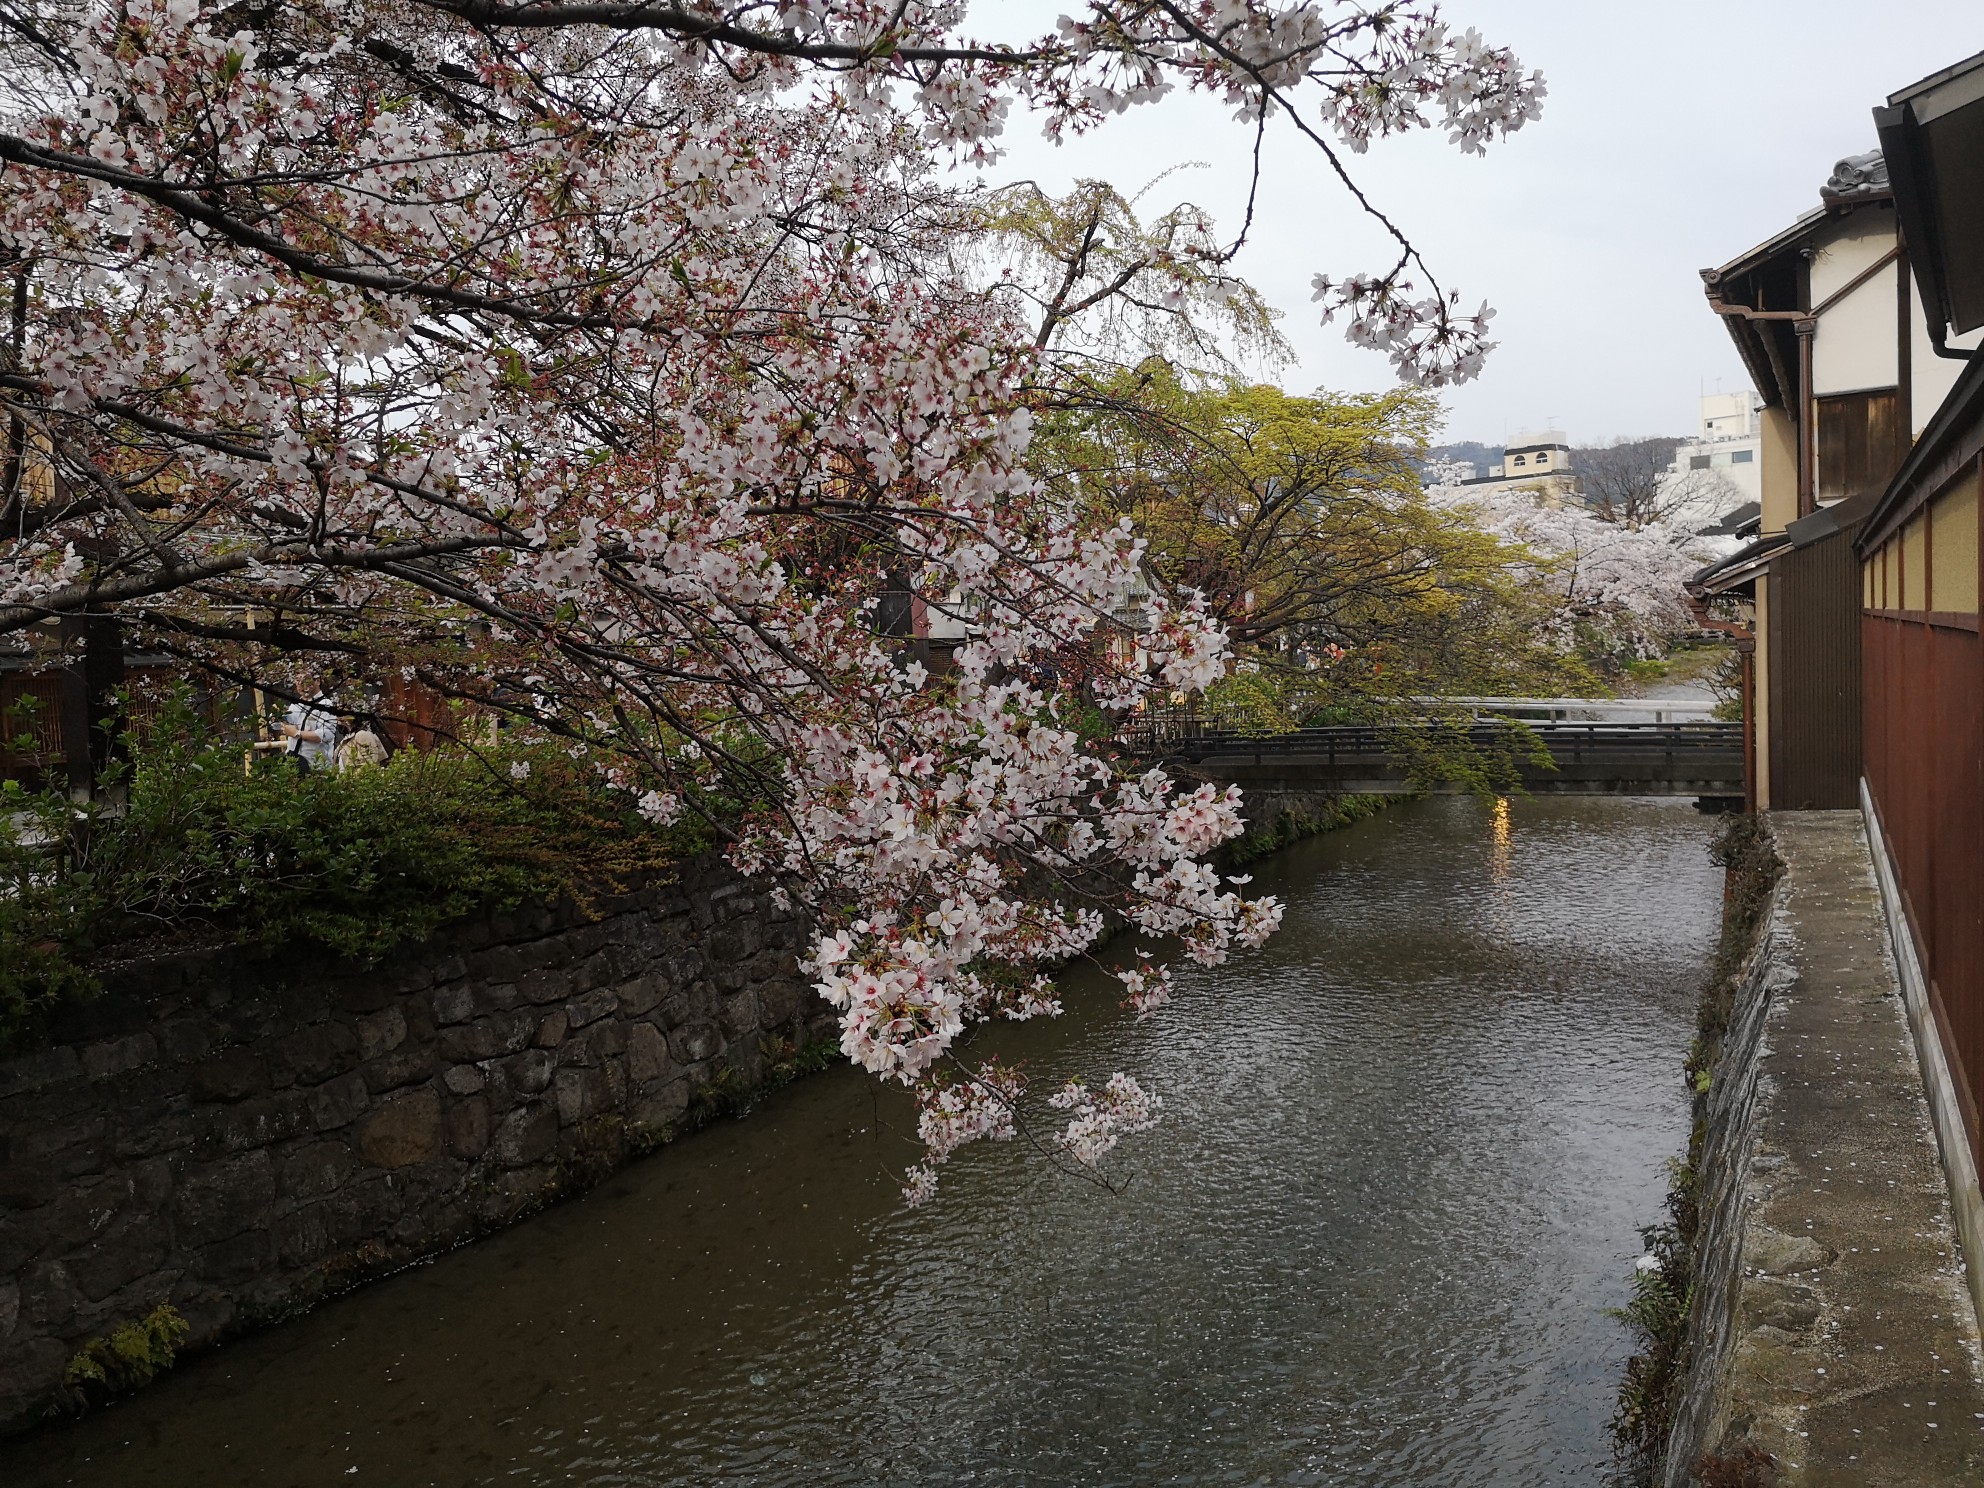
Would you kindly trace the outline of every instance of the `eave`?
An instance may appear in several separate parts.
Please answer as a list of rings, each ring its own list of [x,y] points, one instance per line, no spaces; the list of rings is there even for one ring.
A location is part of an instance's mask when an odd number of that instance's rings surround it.
[[[1984,158],[1984,53],[1979,53],[1891,95],[1874,116],[1932,337],[1940,346],[1947,328],[1960,334],[1984,325],[1984,267],[1976,258],[1984,239]]]
[[[1892,193],[1885,190],[1864,190],[1847,197],[1831,197],[1779,233],[1719,267],[1700,271],[1710,308],[1723,319],[1751,381],[1767,407],[1785,408],[1794,405],[1797,364],[1794,323],[1810,314],[1808,284],[1803,254],[1814,238],[1831,225],[1866,207],[1892,205]],[[1777,279],[1775,286],[1764,283],[1766,275]]]
[[[1683,585],[1687,592],[1703,599],[1727,595],[1748,588],[1767,571],[1770,561],[1795,545],[1788,535],[1780,533],[1760,538],[1725,558],[1698,571]]]

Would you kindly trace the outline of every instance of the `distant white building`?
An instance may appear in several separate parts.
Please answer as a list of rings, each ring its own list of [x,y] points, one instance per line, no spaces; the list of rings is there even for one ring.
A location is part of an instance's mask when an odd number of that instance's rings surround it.
[[[1691,512],[1698,508],[1704,516],[1721,517],[1743,504],[1762,502],[1762,453],[1761,398],[1750,391],[1704,395],[1699,402],[1699,428],[1695,440],[1679,445],[1663,485],[1685,498]]]

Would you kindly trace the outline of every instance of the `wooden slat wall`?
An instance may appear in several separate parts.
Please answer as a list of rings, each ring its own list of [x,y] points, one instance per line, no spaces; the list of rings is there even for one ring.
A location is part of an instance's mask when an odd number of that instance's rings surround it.
[[[1896,388],[1819,397],[1817,403],[1818,459],[1818,499],[1822,502],[1841,500],[1883,488],[1899,466],[1908,449]]]
[[[393,748],[430,749],[455,738],[464,725],[466,716],[454,710],[445,694],[421,681],[396,671],[387,673],[381,690],[380,707],[382,726]]]
[[[1861,702],[1860,571],[1848,534],[1838,533],[1808,547],[1792,550],[1772,562],[1769,615],[1770,647],[1769,805],[1776,810],[1851,809],[1857,806],[1861,761]]]
[[[8,669],[0,672],[0,778],[39,783],[47,769],[67,766],[71,747],[64,731],[69,679],[63,670],[32,671]],[[24,709],[24,700],[32,700]]]
[[[1973,1148],[1984,1161],[1979,1109],[1984,1103],[1984,849],[1984,656],[1977,631],[1891,615],[1866,614],[1862,619],[1865,660],[1865,771],[1930,985],[1950,1064],[1962,1095]]]

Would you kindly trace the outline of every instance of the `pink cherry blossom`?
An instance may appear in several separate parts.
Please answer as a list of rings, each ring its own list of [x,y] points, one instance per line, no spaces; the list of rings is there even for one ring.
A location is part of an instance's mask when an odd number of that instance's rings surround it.
[[[957,1043],[971,1022],[1058,1012],[1047,969],[1092,949],[1114,913],[1207,965],[1266,939],[1282,912],[1204,861],[1243,828],[1239,795],[1128,768],[1074,727],[1075,706],[1117,709],[1217,682],[1231,662],[1228,640],[1194,595],[1148,594],[1139,536],[1033,477],[1033,412],[1057,371],[975,253],[982,205],[945,167],[988,158],[1022,117],[1065,135],[1186,90],[1302,131],[1334,172],[1372,140],[1423,127],[1475,151],[1535,117],[1542,83],[1427,3],[1237,0],[1083,5],[1051,35],[1013,43],[968,38],[962,4],[915,0],[740,0],[721,9],[549,0],[304,0],[250,11],[214,0],[97,0],[51,9],[45,47],[0,27],[0,270],[22,324],[0,370],[7,425],[51,480],[0,496],[0,634],[89,609],[114,611],[135,635],[228,670],[286,665],[244,621],[268,613],[588,761],[651,822],[697,817],[815,928],[807,964],[854,1063],[918,1089],[931,1159],[909,1185],[921,1197],[963,1140],[1009,1135],[1018,1079],[960,1070]],[[1322,306],[1411,379],[1440,384],[1479,370],[1489,312],[1466,317],[1401,235],[1390,270],[1317,287]],[[1155,1099],[1123,1076],[1054,1100],[1073,1113],[1061,1149],[1086,1164],[1155,1118]],[[1179,239],[1215,286],[1233,249],[1193,221]],[[1172,988],[1155,966],[1125,987],[1146,1012]]]

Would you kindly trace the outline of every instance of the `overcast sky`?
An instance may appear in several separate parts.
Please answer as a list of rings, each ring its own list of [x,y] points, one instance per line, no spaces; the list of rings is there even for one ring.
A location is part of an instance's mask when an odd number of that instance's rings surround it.
[[[1698,392],[1747,386],[1726,334],[1705,306],[1698,274],[1772,235],[1810,207],[1836,158],[1875,147],[1870,110],[1903,85],[1984,48],[1984,4],[1969,0],[1643,0],[1452,0],[1444,12],[1544,71],[1550,90],[1543,117],[1482,157],[1462,157],[1430,131],[1378,146],[1353,164],[1379,205],[1392,214],[1469,308],[1484,298],[1497,308],[1497,349],[1479,381],[1448,393],[1448,438],[1496,442],[1553,421],[1577,442],[1693,430]],[[1262,205],[1238,269],[1287,314],[1283,324],[1301,359],[1278,379],[1292,389],[1372,390],[1389,383],[1389,364],[1314,323],[1309,278],[1389,266],[1384,243],[1330,179],[1314,148],[1272,128]],[[991,179],[1030,177],[1057,191],[1079,177],[1101,177],[1132,193],[1169,167],[1201,160],[1211,167],[1170,176],[1141,203],[1153,215],[1186,198],[1235,223],[1244,204],[1247,131],[1212,102],[1175,96],[1057,149],[1016,118]],[[971,30],[1011,40],[1049,30],[1068,0],[975,0]]]

